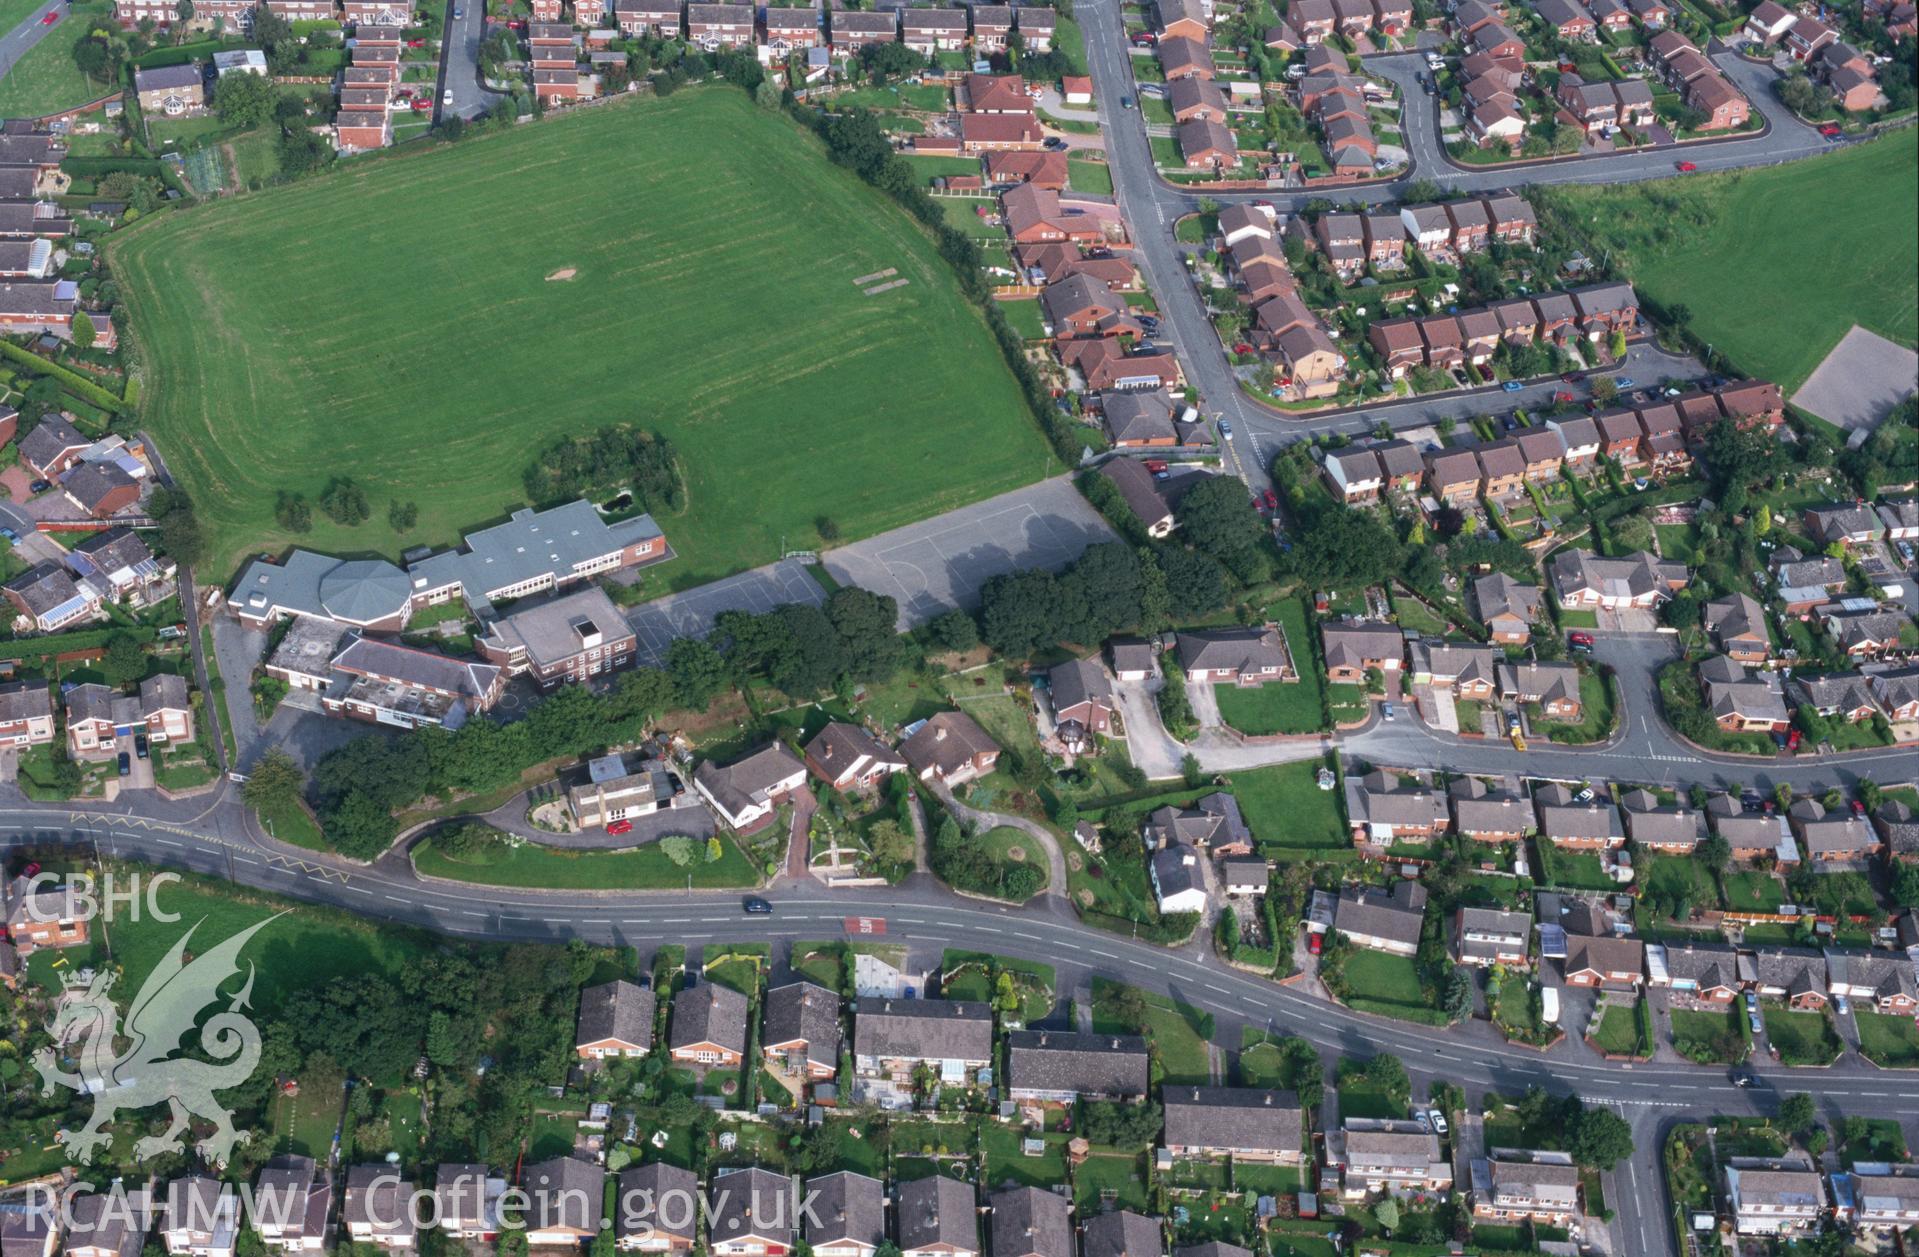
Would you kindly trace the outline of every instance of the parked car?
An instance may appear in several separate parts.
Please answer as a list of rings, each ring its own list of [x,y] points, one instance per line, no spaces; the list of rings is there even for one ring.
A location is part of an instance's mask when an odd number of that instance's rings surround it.
[[[1231,442],[1234,438],[1233,430],[1229,421],[1222,419],[1219,422],[1219,430],[1223,439]]]
[[[145,733],[135,734],[135,751],[138,758],[146,760],[149,756],[150,749],[148,737]]]
[[[1423,1130],[1430,1131],[1432,1130],[1431,1122],[1426,1112],[1417,1112],[1413,1115]]]
[[[1437,1108],[1427,1110],[1434,1133],[1444,1136],[1448,1133],[1448,1124],[1442,1111]]]
[[[117,755],[117,765],[118,775],[122,777],[129,776],[131,769],[131,758],[128,752],[122,751]]]
[[[1524,386],[1520,381],[1510,379],[1502,383],[1502,390],[1509,393],[1520,392]]]
[[[622,818],[608,823],[606,827],[606,832],[611,835],[622,835],[630,833],[634,827],[630,820]]]
[[[1121,109],[1130,110],[1134,107],[1133,97],[1123,95],[1120,99]]]
[[[1789,731],[1787,738],[1786,749],[1790,751],[1797,751],[1803,739],[1803,734],[1801,730],[1795,727]]]
[[[36,479],[30,485],[30,491],[36,494],[50,490],[53,486],[51,481],[44,479]]]
[[[1591,647],[1595,645],[1595,637],[1590,631],[1580,630],[1573,630],[1568,637],[1569,643],[1575,646]]]
[[[770,915],[773,911],[773,905],[767,900],[758,896],[745,896],[742,901],[742,908],[745,913],[751,915]]]
[[[1568,391],[1560,390],[1553,395],[1553,401],[1557,404],[1569,404],[1576,400],[1574,394]]]
[[[1843,132],[1837,124],[1829,123],[1822,125],[1819,129],[1819,134],[1824,138],[1830,140],[1838,139]]]
[[[1043,143],[1043,147],[1048,150],[1055,151],[1064,150],[1067,146],[1065,140],[1060,137],[1046,137]]]
[[[1382,715],[1384,720],[1390,722],[1396,720],[1396,710],[1394,705],[1390,703],[1382,704]]]
[[[1843,995],[1835,996],[1834,1006],[1837,1013],[1841,1015],[1849,1015],[1851,1010],[1848,997]]]
[[[1581,789],[1574,797],[1576,802],[1583,803],[1590,803],[1595,797],[1595,793],[1592,787],[1588,786]]]
[[[1747,990],[1742,993],[1745,1007],[1749,1013],[1756,1012],[1758,1008],[1758,999],[1756,993],[1751,990]]]
[[[1863,818],[1866,814],[1866,809],[1864,803],[1859,800],[1855,799],[1850,802],[1850,809],[1854,817]]]
[[[59,19],[60,15],[58,9],[51,9],[42,17],[42,25],[46,26],[50,26],[56,23]]]
[[[1679,173],[1694,173],[1698,169],[1695,163],[1691,161],[1681,161],[1676,164],[1676,168]]]
[[[454,101],[454,93],[450,90],[443,91],[442,104],[449,107],[453,105]]]
[[[17,544],[20,540],[19,536],[11,527],[0,526],[0,538],[3,538],[9,542]]]
[[[1630,377],[1619,377],[1615,379],[1615,387],[1621,391],[1631,390],[1636,386],[1636,381]]]
[[[1308,946],[1309,954],[1316,956],[1321,955],[1323,948],[1323,936],[1317,932],[1308,934]]]

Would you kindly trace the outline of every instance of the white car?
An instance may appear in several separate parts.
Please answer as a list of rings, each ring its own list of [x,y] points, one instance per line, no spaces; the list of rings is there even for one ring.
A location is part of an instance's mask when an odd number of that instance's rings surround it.
[[[1448,1131],[1448,1125],[1442,1111],[1434,1107],[1428,1113],[1433,1131],[1439,1135],[1446,1135]]]
[[[450,90],[443,91],[442,103],[446,106],[452,106],[454,103],[454,93]]]
[[[1438,71],[1444,68],[1445,63],[1443,58],[1439,55],[1435,53],[1428,53],[1426,57],[1426,63],[1431,70]]]

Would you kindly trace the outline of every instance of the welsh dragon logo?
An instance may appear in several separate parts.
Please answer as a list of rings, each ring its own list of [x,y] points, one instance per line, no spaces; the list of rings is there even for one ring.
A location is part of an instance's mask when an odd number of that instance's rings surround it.
[[[209,1163],[220,1167],[250,1134],[234,1130],[230,1112],[216,1101],[213,1092],[239,1085],[251,1075],[260,1058],[260,1031],[240,1010],[247,1008],[255,973],[249,961],[244,985],[199,1030],[200,1051],[217,1063],[175,1056],[205,1010],[221,999],[219,987],[241,970],[238,956],[253,934],[278,917],[257,923],[187,962],[186,949],[199,923],[188,929],[146,979],[129,1008],[123,1035],[111,993],[115,975],[102,972],[85,981],[68,974],[49,1032],[63,1048],[76,1042],[77,1073],[58,1070],[54,1049],[44,1047],[32,1060],[43,1081],[43,1094],[51,1095],[56,1085],[96,1097],[92,1118],[80,1132],[61,1132],[69,1158],[77,1164],[90,1164],[95,1150],[112,1139],[104,1127],[122,1110],[142,1110],[165,1102],[172,1116],[166,1132],[138,1140],[134,1154],[142,1162],[183,1145],[192,1117],[214,1123],[215,1130],[195,1147]],[[123,1053],[115,1047],[121,1038],[131,1041]]]

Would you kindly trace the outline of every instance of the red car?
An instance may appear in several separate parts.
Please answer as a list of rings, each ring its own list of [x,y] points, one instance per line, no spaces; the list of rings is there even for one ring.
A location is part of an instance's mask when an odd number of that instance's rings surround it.
[[[416,99],[411,102],[411,109],[416,112],[426,112],[431,110],[432,106],[430,100],[424,99]]]
[[[1587,631],[1579,630],[1570,632],[1568,639],[1571,645],[1590,648],[1595,645],[1594,635]]]
[[[1278,498],[1275,490],[1270,488],[1265,490],[1262,496],[1262,502],[1266,509],[1271,510],[1276,510],[1278,505]]]
[[[625,819],[618,819],[607,824],[606,833],[614,835],[623,835],[631,832],[633,828],[632,821]]]
[[[406,46],[410,48],[421,48],[425,46],[425,39],[412,39],[407,41]]]
[[[1819,134],[1824,138],[1829,139],[1834,139],[1839,138],[1842,133],[1841,128],[1835,124],[1829,123],[1819,127]]]
[[[1555,393],[1553,399],[1556,404],[1566,404],[1575,401],[1575,396],[1571,393],[1563,390]]]
[[[1676,164],[1676,169],[1681,173],[1693,173],[1698,169],[1695,163],[1691,161],[1681,161]]]
[[[1308,940],[1309,953],[1316,956],[1321,955],[1323,944],[1323,936],[1318,933],[1310,933]]]
[[[1801,744],[1803,735],[1801,730],[1795,727],[1788,732],[1787,749],[1790,751],[1796,751]]]

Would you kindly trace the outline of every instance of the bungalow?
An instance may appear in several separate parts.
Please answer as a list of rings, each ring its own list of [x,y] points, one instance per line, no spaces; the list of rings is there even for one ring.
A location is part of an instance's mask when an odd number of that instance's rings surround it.
[[[1799,675],[1790,682],[1797,702],[1813,707],[1821,716],[1840,719],[1848,723],[1858,724],[1870,720],[1881,712],[1874,695],[1870,677],[1856,673],[1835,673],[1822,675]]]
[[[1059,737],[1071,748],[1084,749],[1092,745],[1094,737],[1110,732],[1117,707],[1109,677],[1095,658],[1071,660],[1056,666],[1047,673],[1054,719]]]
[[[1788,820],[1806,858],[1812,862],[1857,861],[1878,854],[1883,850],[1883,843],[1863,815],[1856,815],[1845,809],[1829,810],[1816,799],[1802,798],[1795,801],[1787,811]]]
[[[863,999],[854,1019],[855,1097],[893,1110],[911,1105],[915,1088],[913,1076],[921,1065],[930,1068],[944,1085],[959,1087],[970,1085],[980,1070],[990,1067],[994,1056],[994,1027],[992,1011],[986,1004],[934,999]]]
[[[1006,1035],[1007,1094],[1011,1099],[1069,1104],[1077,1100],[1126,1100],[1144,1098],[1149,1092],[1149,1063],[1145,1040],[1138,1036],[1040,1030],[1013,1030]]]
[[[1100,407],[1107,433],[1114,447],[1121,449],[1178,445],[1179,439],[1173,418],[1173,401],[1164,391],[1151,392],[1116,393],[1102,398]]]
[[[1774,551],[1771,561],[1774,592],[1789,614],[1804,617],[1847,586],[1849,577],[1842,560],[1822,554],[1808,559],[1792,546],[1784,545]]]
[[[1698,673],[1708,711],[1720,728],[1732,732],[1783,732],[1789,724],[1790,716],[1776,677],[1751,675],[1743,665],[1725,656],[1715,656],[1699,664]]]
[[[966,103],[964,112],[999,114],[1030,114],[1034,111],[1032,99],[1027,93],[1023,77],[1019,75],[992,75],[969,72],[962,81],[963,94]]]
[[[1014,244],[1031,244],[1079,239],[1100,239],[1104,235],[1095,228],[1089,233],[1085,221],[1067,215],[1061,210],[1059,192],[1031,183],[1022,183],[1003,192],[1000,198],[1002,213],[1008,234]],[[984,118],[1003,117],[1012,121],[1030,123],[1030,119],[1012,115],[968,115],[962,118],[980,117]]]
[[[64,415],[48,415],[17,444],[20,461],[40,479],[55,480],[75,465],[94,442],[77,431]]]
[[[1499,670],[1499,689],[1502,697],[1514,702],[1539,705],[1541,717],[1548,721],[1575,724],[1583,718],[1580,674],[1577,667],[1567,663],[1547,662],[1501,663]]]
[[[1696,848],[1701,837],[1700,817],[1696,811],[1679,803],[1665,804],[1647,790],[1637,789],[1626,793],[1621,800],[1628,835],[1639,848],[1669,854],[1691,854]]]
[[[973,1184],[944,1175],[934,1175],[898,1184],[896,1218],[901,1257],[979,1257],[978,1206]]]
[[[1322,639],[1329,681],[1336,683],[1363,683],[1369,670],[1395,673],[1400,670],[1405,650],[1405,639],[1401,630],[1391,625],[1351,622],[1347,623],[1329,623],[1322,626]]]
[[[1482,482],[1479,460],[1471,450],[1453,450],[1427,453],[1426,458],[1426,482],[1435,497],[1443,503],[1454,505],[1470,502],[1478,496]]]
[[[1160,807],[1149,814],[1141,827],[1142,842],[1147,850],[1154,852],[1176,844],[1208,849],[1215,855],[1249,853],[1252,848],[1252,837],[1233,795],[1215,792],[1201,797],[1189,808]]]
[[[1189,680],[1214,684],[1231,683],[1241,687],[1297,679],[1286,643],[1277,628],[1266,625],[1177,632],[1175,643],[1181,666]]]
[[[104,598],[93,586],[77,584],[64,567],[43,561],[0,586],[0,591],[16,609],[15,626],[33,631],[52,632],[101,615]]]
[[[699,1066],[727,1068],[737,1067],[744,1057],[748,1027],[748,1001],[746,996],[722,984],[710,980],[678,994],[673,1001],[669,1032],[669,1055],[674,1062]]]
[[[1851,612],[1840,610],[1828,611],[1821,607],[1819,614],[1825,630],[1849,657],[1856,659],[1875,658],[1899,646],[1912,623],[1902,610],[1891,609]]]
[[[1226,857],[1217,861],[1225,893],[1231,896],[1257,896],[1266,894],[1271,878],[1271,867],[1266,860],[1256,856]]]
[[[716,1257],[779,1257],[793,1252],[799,1236],[799,1212],[791,1183],[785,1176],[759,1167],[726,1169],[715,1173],[707,1189],[713,1205],[707,1223],[709,1250]]]
[[[870,788],[907,767],[905,759],[861,726],[835,720],[827,724],[804,747],[805,766],[833,790],[844,791]]]
[[[1000,753],[999,747],[971,717],[962,712],[942,711],[929,718],[901,744],[900,752],[918,779],[951,787],[976,779],[993,771]]]
[[[1162,39],[1158,45],[1157,54],[1165,80],[1170,83],[1189,77],[1213,78],[1216,74],[1210,47],[1200,40],[1181,36]]]
[[[1176,123],[1183,123],[1197,119],[1223,124],[1227,117],[1226,100],[1220,89],[1210,80],[1194,76],[1174,81],[1167,86],[1166,100]]]
[[[580,1000],[574,1050],[578,1058],[596,1060],[614,1057],[643,1057],[652,1047],[655,1013],[655,995],[650,989],[625,980],[617,980],[583,989]]]
[[[1707,603],[1702,610],[1702,624],[1712,636],[1723,653],[1743,664],[1763,663],[1769,656],[1771,644],[1764,610],[1754,598],[1744,593],[1734,593]]]
[[[1238,160],[1237,145],[1233,133],[1219,122],[1203,116],[1196,116],[1177,125],[1176,136],[1180,152],[1188,169],[1216,169],[1236,164]]]
[[[1357,946],[1403,956],[1413,956],[1417,951],[1422,933],[1427,895],[1426,887],[1416,882],[1399,881],[1386,892],[1371,886],[1348,886],[1341,889],[1336,900],[1333,930]]]
[[[1883,524],[1876,512],[1868,506],[1848,504],[1832,504],[1809,507],[1802,513],[1805,530],[1815,540],[1823,544],[1838,543],[1848,547],[1863,546],[1877,540],[1884,531]]]
[[[1062,152],[1037,152],[1025,149],[1011,150],[994,150],[984,153],[985,177],[992,184],[1029,183],[1058,192],[1066,187],[1068,171],[1066,155]]]
[[[766,992],[761,1048],[767,1066],[813,1083],[832,1080],[838,1072],[841,1043],[839,994],[810,982],[798,981],[770,989]]]
[[[1445,795],[1425,784],[1403,784],[1398,777],[1377,769],[1360,777],[1346,777],[1345,786],[1348,814],[1354,846],[1388,846],[1401,841],[1424,842],[1445,832],[1451,819]]]
[[[1075,1257],[1076,1251],[1071,1215],[1072,1205],[1066,1197],[1035,1187],[1014,1187],[995,1192],[988,1201],[990,1251],[994,1257]]]
[[[1879,1013],[1911,1015],[1919,1007],[1919,983],[1915,982],[1914,965],[1908,956],[1900,952],[1883,956],[1827,951],[1828,988],[1831,995],[1866,1001]]]
[[[1602,936],[1568,935],[1567,954],[1562,964],[1567,985],[1582,987],[1639,987],[1645,983],[1643,942],[1636,938]]]
[[[9,941],[18,957],[24,958],[41,948],[62,948],[86,944],[89,937],[91,913],[83,909],[80,897],[72,883],[50,884],[23,875],[14,877],[10,885],[0,879],[0,915],[4,928],[0,928],[0,941]]]
[[[1086,388],[1095,392],[1175,387],[1181,380],[1179,368],[1172,354],[1165,351],[1127,353],[1117,338],[1098,338],[1065,343],[1060,350],[1062,360],[1080,374]]]
[[[1541,836],[1557,847],[1573,850],[1615,850],[1624,845],[1626,837],[1618,807],[1601,796],[1582,802],[1563,784],[1554,782],[1540,787],[1536,793],[1535,802]]]
[[[1276,234],[1274,219],[1269,211],[1244,203],[1238,203],[1221,209],[1218,218],[1218,229],[1222,246],[1230,248],[1244,240],[1257,238],[1272,241]]]
[[[885,1224],[886,1187],[879,1179],[849,1171],[842,1171],[805,1180],[805,1190],[813,1201],[813,1208],[805,1213],[805,1238],[809,1250],[820,1257],[872,1257],[882,1245],[889,1245]]]
[[[806,765],[785,746],[776,742],[728,765],[720,766],[710,760],[702,761],[694,774],[695,789],[730,827],[742,831],[756,828],[771,818],[777,806],[805,783]]]
[[[685,1207],[701,1198],[698,1177],[691,1171],[663,1162],[625,1169],[618,1175],[614,1231],[616,1250],[685,1257],[695,1248],[697,1209]]]
[[[1689,581],[1690,575],[1684,563],[1663,561],[1644,551],[1619,558],[1605,558],[1585,550],[1566,550],[1555,556],[1549,572],[1561,607],[1618,609],[1625,608],[1647,609],[1666,601]]]
[[[1141,328],[1124,299],[1114,294],[1108,285],[1085,274],[1077,274],[1045,286],[1040,295],[1041,312],[1046,326],[1056,339],[1096,336],[1141,336]]]
[[[1161,1094],[1164,1114],[1163,1145],[1173,1158],[1230,1159],[1237,1163],[1300,1165],[1306,1148],[1303,1109],[1293,1092],[1243,1087],[1166,1086]]]
[[[1176,519],[1170,503],[1152,474],[1137,459],[1111,459],[1099,469],[1099,475],[1117,490],[1121,499],[1140,522],[1149,536],[1159,539],[1169,536],[1176,526]]]
[[[1821,953],[1809,949],[1759,949],[1753,954],[1751,987],[1761,998],[1785,1000],[1793,1009],[1804,1011],[1824,1008],[1829,998],[1826,959]]]
[[[1495,788],[1476,778],[1463,776],[1452,783],[1448,791],[1452,806],[1454,831],[1464,837],[1478,842],[1501,843],[1521,841],[1535,831],[1537,823],[1532,800],[1522,792],[1505,786]]]
[[[1454,933],[1455,955],[1459,963],[1485,968],[1497,965],[1524,967],[1529,960],[1529,940],[1534,926],[1531,913],[1479,907],[1464,907],[1456,913]]]

